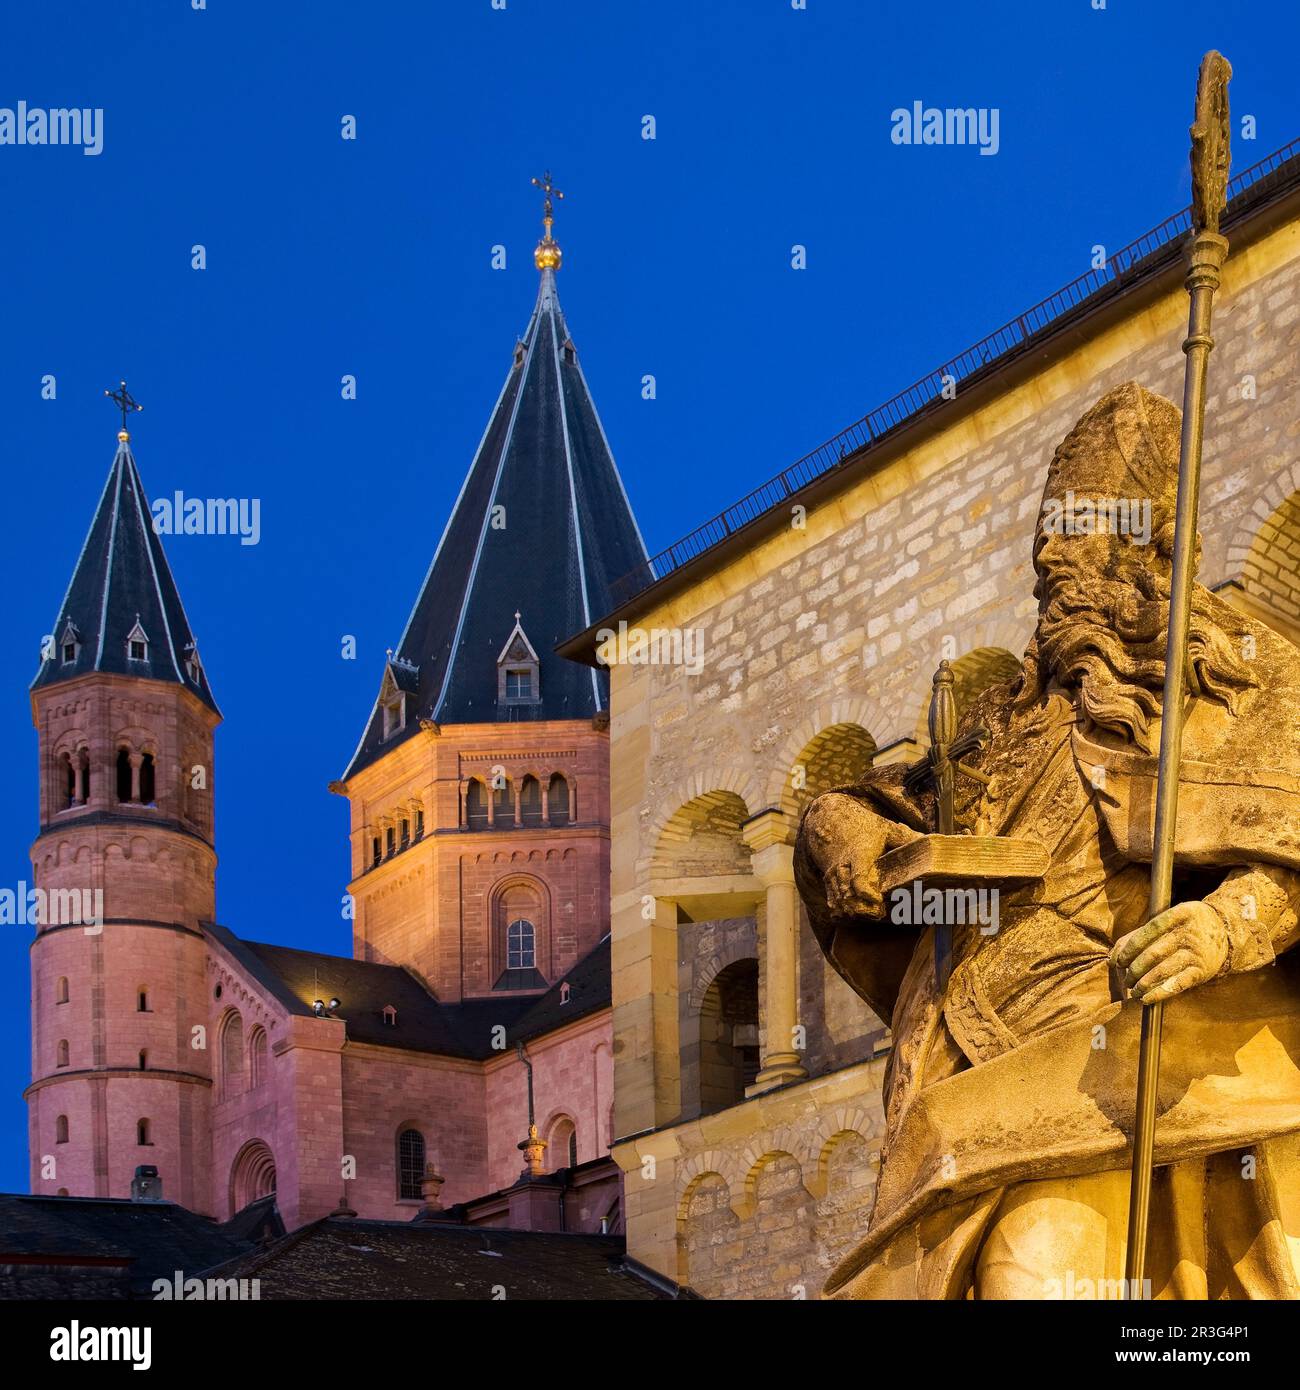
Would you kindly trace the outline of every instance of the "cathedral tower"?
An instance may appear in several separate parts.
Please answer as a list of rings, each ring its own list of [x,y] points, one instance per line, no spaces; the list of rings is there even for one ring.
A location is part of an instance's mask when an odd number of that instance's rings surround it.
[[[213,732],[220,718],[146,499],[125,427],[104,490],[31,688],[32,711],[39,738],[39,831],[31,850],[37,899],[44,899],[32,951],[33,1080],[28,1092],[32,1190],[125,1198],[137,1165],[157,1166],[166,1196],[199,1211],[210,1211],[208,1119],[212,1070],[206,1036],[205,945],[200,925],[214,916]]]
[[[559,303],[556,282],[562,255],[552,235],[551,185],[547,177],[543,237],[534,255],[540,278],[536,304],[405,629],[386,662],[378,698],[343,781],[333,786],[351,800],[354,953],[360,959],[408,967],[444,1002],[542,991],[557,981],[608,932],[609,822],[607,676],[557,657],[555,645],[613,607],[611,585],[647,561],[644,548]]]

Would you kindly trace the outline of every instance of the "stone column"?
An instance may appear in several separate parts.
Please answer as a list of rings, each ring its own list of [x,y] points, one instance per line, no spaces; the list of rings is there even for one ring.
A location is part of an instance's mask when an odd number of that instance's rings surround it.
[[[135,803],[140,803],[140,774],[143,761],[143,755],[132,751],[129,755],[129,761],[131,776],[131,789],[130,802]]]
[[[577,818],[576,811],[576,781],[571,777],[567,777],[566,782],[568,796],[569,824],[576,823]]]
[[[741,832],[750,851],[753,873],[765,889],[765,931],[763,937],[761,966],[763,973],[765,1004],[762,1037],[762,1067],[747,1094],[756,1094],[808,1076],[795,1045],[795,1030],[798,1024],[798,900],[793,869],[793,845],[795,829],[790,817],[773,807],[746,821]]]

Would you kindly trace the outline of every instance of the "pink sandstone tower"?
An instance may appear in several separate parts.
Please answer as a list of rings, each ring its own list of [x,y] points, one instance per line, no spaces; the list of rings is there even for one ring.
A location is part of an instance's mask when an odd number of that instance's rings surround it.
[[[204,1211],[209,1206],[211,1055],[195,1025],[207,1021],[204,923],[214,917],[213,732],[220,718],[153,521],[124,428],[104,490],[33,685],[32,709],[39,736],[40,830],[31,851],[35,885],[56,901],[60,892],[102,894],[102,923],[87,924],[53,908],[32,945],[32,1083],[28,1093],[32,1190],[98,1196],[126,1196],[137,1164],[154,1164],[166,1175],[170,1197]]]
[[[123,431],[108,482],[31,691],[41,765],[40,829],[32,853],[39,888],[103,888],[103,928],[48,923],[33,943],[33,1082],[28,1091],[33,1191],[127,1197],[137,1166],[155,1165],[165,1197],[221,1219],[272,1195],[289,1228],[339,1208],[399,1221],[448,1209],[485,1224],[619,1229],[618,1173],[609,1157],[613,1108],[609,956],[609,804],[606,676],[557,657],[555,645],[612,607],[611,586],[647,559],[558,301],[548,196],[536,305],[406,627],[384,664],[378,696],[343,779],[330,785],[351,805],[352,958],[262,943],[257,922],[236,931],[215,919],[211,738],[219,717]]]

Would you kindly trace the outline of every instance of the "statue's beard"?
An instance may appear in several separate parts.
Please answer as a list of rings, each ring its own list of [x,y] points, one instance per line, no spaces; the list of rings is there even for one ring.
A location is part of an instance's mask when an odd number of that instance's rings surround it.
[[[1150,721],[1161,712],[1165,670],[1165,651],[1169,604],[1169,580],[1138,559],[1116,567],[1118,573],[1081,572],[1076,565],[1043,554],[1039,558],[1040,617],[1036,633],[1025,656],[1020,702],[1033,703],[1052,682],[1073,695],[1086,720],[1096,727],[1116,732],[1150,752]],[[1208,592],[1195,584],[1190,617],[1187,680],[1189,692],[1216,701],[1235,714],[1241,693],[1258,684],[1211,610]]]

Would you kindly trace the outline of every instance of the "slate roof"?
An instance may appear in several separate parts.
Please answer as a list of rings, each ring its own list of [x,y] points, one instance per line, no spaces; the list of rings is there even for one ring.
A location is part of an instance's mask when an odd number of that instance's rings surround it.
[[[507,1047],[543,1035],[611,1004],[610,945],[608,936],[540,997],[524,998],[508,995],[441,1004],[412,974],[398,967],[290,947],[245,941],[223,926],[205,922],[204,929],[291,1013],[310,1017],[314,1000],[338,997],[341,1005],[334,1016],[344,1020],[349,1041],[482,1061],[501,1054],[493,1045],[493,1029],[505,1026]],[[383,1010],[390,1004],[396,1009],[396,1024],[385,1023]],[[570,985],[568,1004],[560,1004],[564,982]]]
[[[102,494],[51,633],[56,645],[54,653],[42,661],[31,688],[46,687],[96,670],[182,684],[215,711],[217,707],[201,664],[197,681],[187,671],[186,659],[197,647],[159,537],[153,528],[151,511],[129,443],[120,441]],[[148,641],[146,661],[128,659],[127,642],[138,621]],[[75,661],[63,663],[63,642],[69,623],[74,626],[78,647]]]
[[[544,269],[535,309],[394,655],[418,669],[417,690],[408,701],[405,728],[384,740],[382,712],[377,702],[345,777],[349,777],[419,729],[420,719],[452,724],[514,719],[584,719],[608,707],[606,672],[581,668],[555,655],[554,646],[612,607],[611,583],[646,561],[645,549],[556,297],[555,271]],[[540,656],[540,702],[497,709],[498,660],[518,613],[522,630]],[[504,508],[504,527],[491,524],[496,507]]]
[[[0,1194],[0,1265],[9,1257],[58,1259],[73,1256],[125,1262],[126,1275],[134,1291],[139,1292],[157,1278],[171,1279],[177,1268],[193,1276],[213,1265],[249,1253],[263,1234],[283,1235],[283,1226],[273,1209],[243,1214],[225,1227],[171,1202],[13,1194]]]
[[[240,1258],[207,1273],[216,1278],[258,1278],[262,1300],[355,1300],[360,1292],[368,1300],[493,1300],[495,1286],[505,1286],[507,1300],[637,1301],[670,1299],[674,1295],[624,1266],[624,1243],[621,1237],[586,1234],[547,1233],[433,1223],[392,1222],[328,1217],[301,1229],[260,1253]]]

